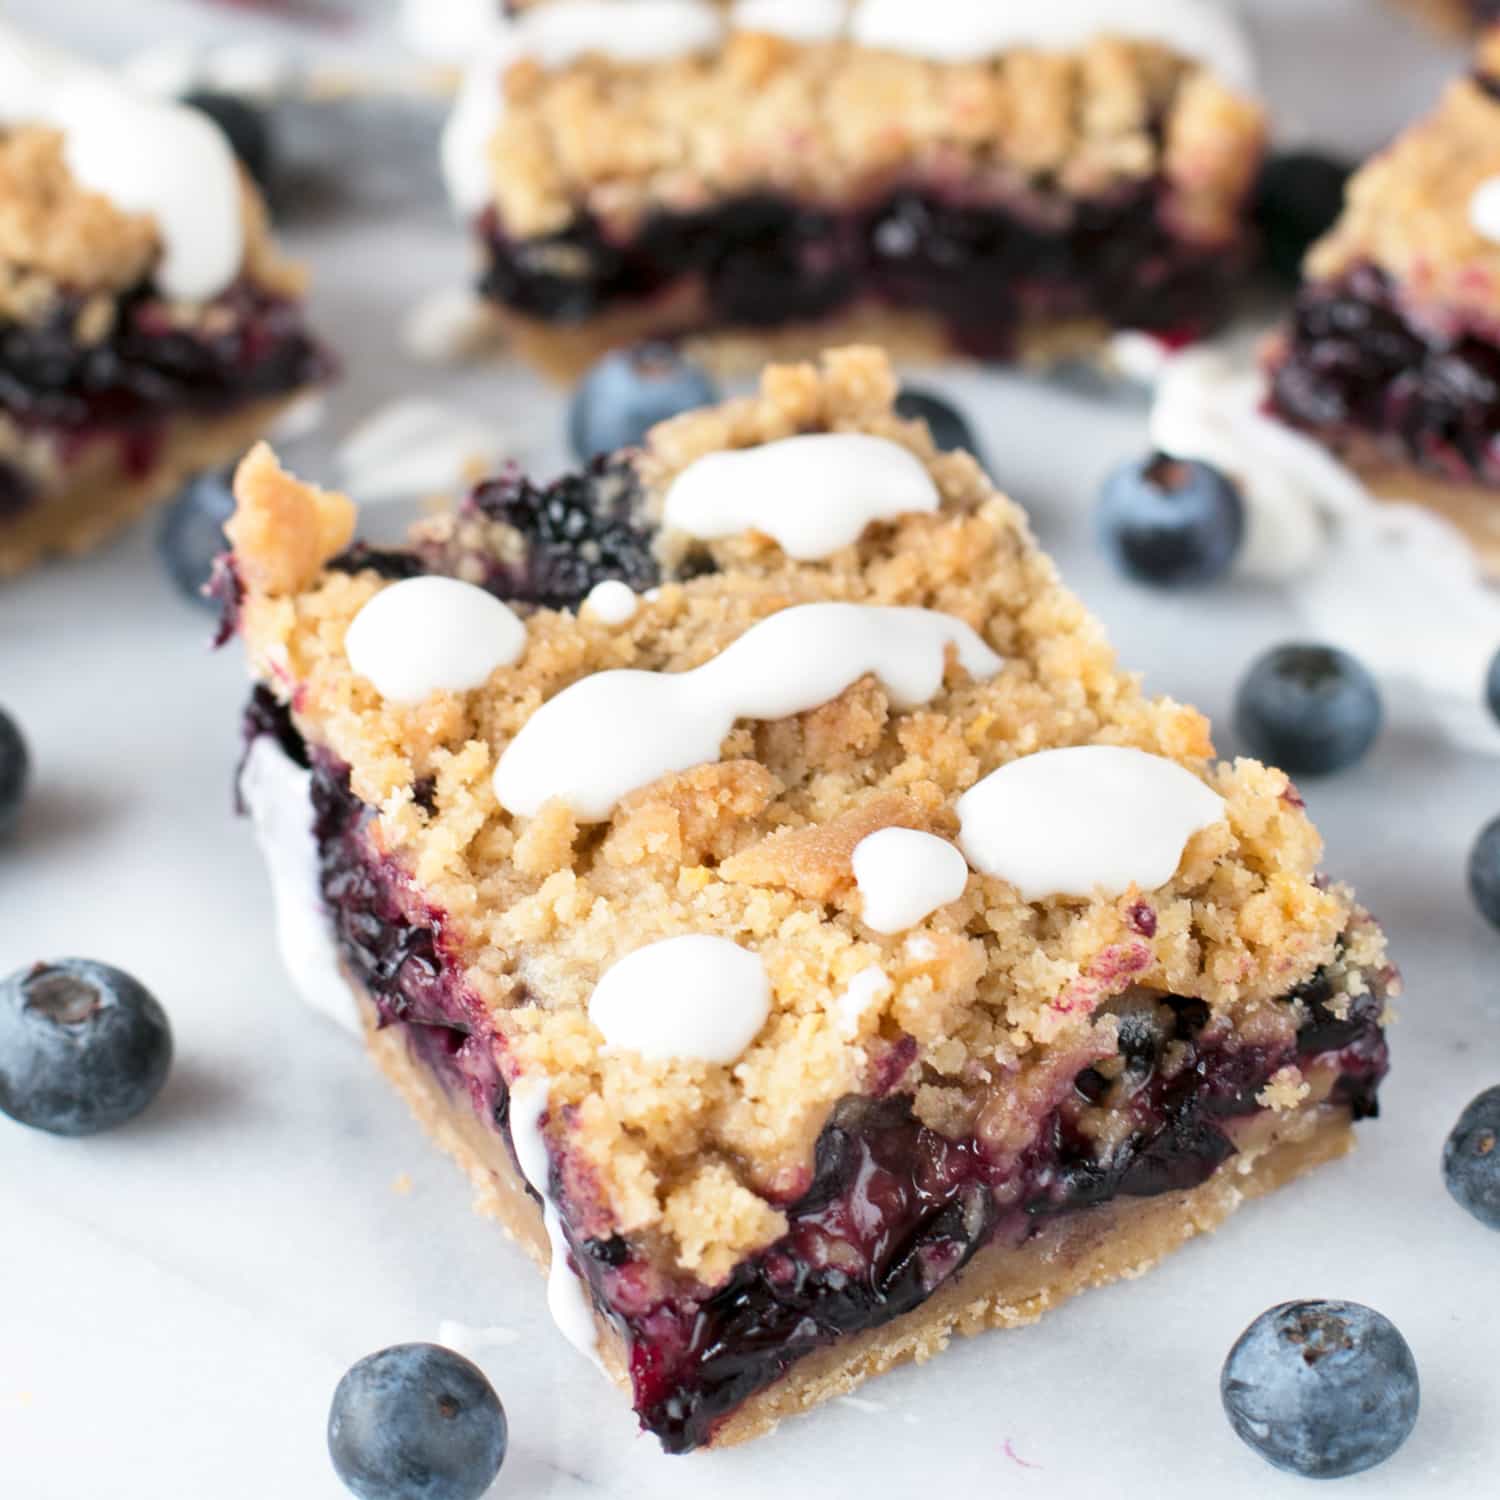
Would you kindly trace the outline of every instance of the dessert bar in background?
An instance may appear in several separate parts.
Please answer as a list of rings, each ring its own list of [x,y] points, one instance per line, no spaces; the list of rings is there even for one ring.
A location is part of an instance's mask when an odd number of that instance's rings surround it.
[[[1463,35],[1500,20],[1500,0],[1398,0],[1402,7],[1449,35]]]
[[[758,395],[677,417],[634,448],[543,487],[507,472],[390,551],[354,545],[351,502],[291,478],[262,447],[241,466],[226,593],[255,678],[241,786],[275,882],[283,951],[304,996],[366,1032],[373,1054],[494,1213],[548,1270],[548,1303],[564,1334],[628,1393],[643,1425],[671,1452],[742,1442],[894,1365],[935,1354],[953,1334],[1027,1323],[1079,1290],[1139,1273],[1252,1198],[1345,1151],[1386,1073],[1386,999],[1397,987],[1381,934],[1346,888],[1320,875],[1322,844],[1286,774],[1246,760],[1220,764],[1200,713],[1144,694],[1032,540],[1025,518],[965,452],[938,453],[925,426],[898,418],[891,365],[871,349],[766,371]]]
[[[194,472],[230,462],[265,432],[289,403],[328,377],[331,365],[302,322],[302,272],[282,259],[271,242],[264,205],[217,126],[199,112],[136,94],[113,74],[67,57],[0,24],[4,127],[0,132],[0,576],[18,571],[47,553],[78,552],[175,490]]]
[[[1269,349],[1270,410],[1283,421],[1316,437],[1352,465],[1378,495],[1427,503],[1466,532],[1490,570],[1500,570],[1500,32],[1487,33],[1471,73],[1451,84],[1438,107],[1362,168],[1351,182],[1343,217],[1308,256],[1290,324]]]
[[[1176,346],[1207,334],[1223,320],[1250,256],[1246,199],[1262,156],[1264,127],[1244,40],[1228,10],[1210,0],[1135,5],[1117,0],[1056,0],[1045,8],[955,0],[822,0],[794,6],[750,0],[728,7],[703,0],[543,0],[499,21],[466,82],[444,140],[444,168],[457,209],[473,227],[482,261],[481,285],[525,357],[558,377],[578,373],[608,348],[650,337],[707,337],[718,363],[742,367],[851,336],[879,340],[903,358],[961,354],[992,360],[1052,361],[1097,349],[1112,329],[1143,329]]]

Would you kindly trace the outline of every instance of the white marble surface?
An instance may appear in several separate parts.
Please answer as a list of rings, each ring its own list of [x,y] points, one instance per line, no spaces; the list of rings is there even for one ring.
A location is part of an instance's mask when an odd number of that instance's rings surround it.
[[[1219,1361],[1242,1325],[1275,1300],[1325,1294],[1371,1301],[1404,1328],[1423,1370],[1425,1410],[1413,1440],[1387,1467],[1338,1488],[1358,1500],[1469,1500],[1492,1491],[1500,1456],[1490,1312],[1498,1242],[1448,1203],[1436,1168],[1441,1139],[1463,1102],[1500,1076],[1499,938],[1471,911],[1462,884],[1470,837],[1500,806],[1492,762],[1463,756],[1403,721],[1355,773],[1304,788],[1329,841],[1328,868],[1353,879],[1387,924],[1410,985],[1383,1119],[1364,1128],[1361,1153],[1247,1212],[1143,1281],[1078,1299],[1034,1329],[961,1344],[929,1368],[898,1372],[747,1451],[667,1461],[546,1319],[540,1279],[492,1226],[469,1216],[466,1189],[339,1030],[297,1006],[274,961],[270,902],[248,827],[232,818],[229,787],[244,674],[234,654],[208,655],[203,618],[168,591],[144,526],[93,558],[0,588],[0,696],[31,735],[39,775],[22,839],[0,853],[0,973],[44,955],[97,955],[140,974],[172,1012],[178,1065],[158,1106],[134,1127],[87,1143],[55,1140],[0,1122],[0,1492],[10,1500],[311,1500],[340,1494],[322,1451],[326,1404],[340,1372],[358,1356],[392,1341],[433,1337],[444,1318],[518,1333],[483,1356],[511,1415],[513,1446],[496,1497],[816,1496],[820,1500],[943,1495],[1273,1500],[1306,1492],[1240,1447],[1217,1408]],[[1222,715],[1244,664],[1287,628],[1279,595],[1245,586],[1172,600],[1123,586],[1091,549],[1087,508],[1101,472],[1143,442],[1143,409],[1127,399],[967,372],[943,381],[977,421],[999,477],[1034,508],[1043,538],[1152,686]],[[398,315],[421,290],[459,275],[464,255],[440,216],[427,211],[388,221],[329,216],[295,236],[318,264],[317,312],[350,364],[329,416],[333,432],[415,385],[502,427],[519,453],[545,468],[560,460],[560,403],[508,367],[483,374],[417,371],[398,353]],[[1455,64],[1364,0],[1265,0],[1258,13],[1273,93],[1309,136],[1367,146],[1394,128]],[[10,11],[105,48],[191,26],[246,29],[235,11],[171,0],[25,0]]]

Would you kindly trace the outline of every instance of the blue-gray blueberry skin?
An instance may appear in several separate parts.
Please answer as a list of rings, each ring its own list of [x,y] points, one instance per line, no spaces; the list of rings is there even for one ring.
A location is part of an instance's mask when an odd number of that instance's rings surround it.
[[[925,422],[935,445],[941,452],[964,451],[977,459],[981,457],[976,437],[966,417],[947,399],[935,392],[916,387],[903,387],[896,398],[895,409],[898,415],[907,420],[919,419]]]
[[[1100,491],[1097,525],[1102,546],[1123,573],[1139,582],[1159,588],[1193,587],[1210,583],[1227,573],[1242,545],[1246,526],[1244,503],[1237,487],[1226,475],[1205,462],[1156,453],[1121,466],[1109,475]]]
[[[1259,1316],[1244,1332],[1231,1350],[1221,1375],[1221,1396],[1226,1414],[1239,1437],[1273,1466],[1308,1478],[1331,1479],[1359,1473],[1386,1461],[1403,1445],[1418,1419],[1421,1387],[1413,1354],[1399,1331],[1383,1315],[1359,1304],[1340,1301],[1306,1301],[1284,1303]]]
[[[208,471],[193,478],[164,511],[158,534],[158,550],[170,578],[184,596],[205,611],[218,607],[204,592],[210,580],[215,559],[230,548],[223,527],[233,514],[235,504],[229,471]]]
[[[1254,663],[1237,691],[1234,712],[1234,728],[1248,754],[1299,777],[1332,774],[1352,767],[1368,753],[1378,738],[1384,723],[1383,700],[1374,678],[1356,658],[1336,648],[1314,643],[1290,643],[1269,650]]]
[[[27,745],[18,725],[4,710],[0,708],[0,840],[12,833],[18,823],[30,778],[30,757]]]
[[[362,1359],[344,1375],[334,1395],[327,1431],[328,1448],[338,1477],[358,1500],[479,1500],[490,1489],[505,1459],[508,1439],[507,1420],[498,1397],[479,1367],[451,1350],[430,1343],[393,1346]]]
[[[133,977],[107,965],[82,959],[67,959],[16,972],[0,982],[0,1111],[22,1124],[59,1136],[85,1137],[115,1128],[138,1116],[159,1094],[170,1068],[174,1048],[169,1021],[156,999]]]
[[[1500,927],[1500,818],[1496,818],[1482,829],[1471,850],[1467,870],[1469,888],[1476,907],[1491,925]]]
[[[1490,1229],[1500,1231],[1500,1085],[1479,1094],[1466,1108],[1446,1141],[1442,1158],[1443,1175],[1449,1193],[1469,1214]]]
[[[606,454],[641,445],[654,425],[687,411],[716,403],[720,399],[717,386],[703,370],[683,357],[672,345],[654,343],[608,353],[585,374],[574,392],[568,414],[568,435],[576,457],[585,462]]]

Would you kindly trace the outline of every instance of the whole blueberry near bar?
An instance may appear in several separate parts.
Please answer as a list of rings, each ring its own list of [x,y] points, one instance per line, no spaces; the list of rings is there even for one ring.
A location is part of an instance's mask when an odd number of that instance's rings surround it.
[[[84,1137],[114,1128],[139,1115],[158,1095],[169,1071],[173,1049],[169,1021],[156,999],[133,977],[105,964],[79,959],[67,959],[18,971],[0,982],[0,1111],[22,1124],[61,1136]]]
[[[1493,716],[1500,721],[1500,651],[1497,651],[1490,664],[1486,677],[1485,691],[1487,704]]]
[[[1442,1160],[1445,1183],[1450,1194],[1467,1212],[1491,1230],[1500,1230],[1500,1086],[1494,1086],[1478,1095],[1465,1109],[1445,1143]]]
[[[242,165],[263,191],[269,191],[275,166],[275,153],[271,130],[266,112],[239,95],[210,90],[200,90],[185,95],[181,102],[205,114],[219,126]]]
[[[340,1480],[360,1500],[479,1500],[491,1487],[505,1459],[508,1439],[507,1419],[498,1397],[479,1367],[455,1352],[434,1344],[414,1343],[386,1348],[359,1361],[342,1377],[333,1397],[327,1432],[329,1452]]]
[[[640,444],[651,427],[683,412],[718,400],[718,391],[709,376],[669,344],[652,343],[607,354],[583,377],[573,396],[568,415],[569,442],[582,461]]]
[[[1382,1314],[1359,1304],[1340,1301],[1304,1301],[1283,1303],[1258,1317],[1234,1344],[1221,1374],[1221,1399],[1232,1426],[1242,1440],[1275,1467],[1309,1478],[1330,1479],[1359,1473],[1385,1461],[1401,1447],[1417,1422],[1421,1386],[1413,1354],[1399,1331]]]
[[[1312,244],[1330,230],[1343,208],[1345,190],[1353,170],[1349,164],[1315,152],[1287,152],[1272,157],[1263,168],[1255,194],[1254,215],[1262,237],[1267,262],[1278,277],[1292,285],[1298,282],[1302,263]]]
[[[170,577],[184,595],[202,607],[216,608],[204,593],[216,558],[228,550],[229,544],[223,528],[235,508],[228,471],[210,471],[192,478],[166,510],[158,534],[158,549]]]
[[[1484,827],[1471,850],[1467,872],[1470,892],[1476,906],[1490,924],[1500,928],[1500,818],[1496,818]]]
[[[1143,583],[1164,587],[1204,584],[1222,575],[1230,567],[1243,539],[1245,524],[1244,502],[1235,486],[1224,474],[1204,462],[1157,453],[1123,465],[1106,479],[1099,501],[1099,529],[1104,546],[1125,573]]]
[[[955,406],[937,393],[914,387],[903,387],[895,399],[895,409],[898,415],[909,420],[924,420],[939,451],[948,452],[959,450],[978,456],[978,444],[969,422]]]
[[[1235,700],[1235,729],[1247,752],[1295,775],[1323,775],[1349,768],[1363,758],[1379,736],[1384,716],[1379,688],[1368,671],[1354,657],[1333,647],[1296,643],[1279,646],[1258,658],[1241,684]]]
[[[0,708],[0,839],[13,832],[18,822],[30,778],[30,756],[24,737],[13,718]]]

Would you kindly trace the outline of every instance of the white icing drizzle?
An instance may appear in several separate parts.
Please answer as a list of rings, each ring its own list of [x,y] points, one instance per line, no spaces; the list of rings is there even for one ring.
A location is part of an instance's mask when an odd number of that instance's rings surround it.
[[[948,841],[920,830],[889,826],[867,836],[854,848],[851,864],[862,903],[861,918],[865,925],[882,934],[899,933],[919,923],[934,911],[959,899],[966,887],[969,871],[963,854]]]
[[[512,1141],[523,1176],[543,1200],[544,1222],[550,1248],[547,1300],[553,1320],[568,1342],[603,1371],[598,1352],[598,1330],[590,1295],[583,1280],[570,1266],[571,1253],[550,1183],[550,1158],[541,1123],[549,1108],[547,1084],[522,1080],[511,1089],[509,1119]]]
[[[1034,753],[1001,766],[959,799],[960,846],[974,868],[1013,884],[1028,903],[1058,896],[1120,895],[1133,886],[1149,892],[1165,884],[1175,872],[1191,835],[1224,819],[1224,800],[1177,762],[1133,748],[1090,745]]]
[[[1494,243],[1500,243],[1500,175],[1482,181],[1472,194],[1469,205],[1469,220],[1474,231],[1483,238]]]
[[[1179,54],[1201,60],[1226,80],[1243,88],[1253,87],[1255,70],[1244,28],[1221,0],[1046,0],[1042,3],[1004,0],[864,0],[854,9],[850,33],[857,44],[948,62],[980,60],[1019,47],[1064,51],[1080,48],[1102,34],[1159,42]]]
[[[893,985],[885,971],[878,966],[870,966],[853,976],[842,993],[834,1001],[833,1011],[841,1035],[849,1040],[859,1036],[866,1015],[893,990]]]
[[[1307,570],[1324,554],[1332,521],[1369,510],[1370,500],[1361,482],[1321,446],[1264,414],[1264,379],[1251,363],[1235,361],[1220,350],[1194,350],[1167,359],[1160,372],[1150,420],[1152,446],[1175,457],[1199,459],[1214,465],[1236,482],[1246,506],[1246,537],[1235,567],[1244,576],[1269,579],[1289,578]]]
[[[687,466],[671,485],[664,504],[665,525],[700,540],[713,540],[752,529],[770,535],[789,556],[799,560],[818,560],[858,541],[870,523],[910,513],[936,513],[941,498],[926,468],[911,451],[890,440],[865,434],[817,433],[796,436],[750,448],[712,453]]]
[[[479,49],[476,58],[467,71],[440,140],[440,167],[450,200],[458,213],[467,217],[480,213],[489,203],[493,192],[488,148],[504,118],[503,71],[515,58],[505,44],[493,44]]]
[[[763,1026],[770,1012],[771,986],[760,956],[729,940],[709,935],[691,934],[655,942],[635,951],[604,972],[589,1002],[589,1018],[604,1037],[608,1050],[633,1052],[650,1061],[701,1061],[728,1065],[738,1061]]]
[[[736,30],[761,32],[803,43],[816,43],[837,40],[847,29],[848,9],[847,0],[737,0],[731,11],[731,24]]]
[[[947,647],[955,647],[959,663],[974,677],[991,677],[1003,663],[970,626],[954,617],[925,609],[823,603],[790,607],[758,623],[716,657],[694,670],[670,674],[631,670],[605,671],[573,684],[535,712],[501,756],[493,779],[498,800],[510,813],[533,817],[550,798],[562,798],[582,821],[605,821],[621,798],[672,773],[718,760],[721,744],[738,719],[775,720],[806,712],[834,699],[866,674],[878,676],[898,709],[929,702],[942,687]]]
[[[185,300],[205,300],[220,293],[237,277],[244,257],[244,230],[239,167],[224,134],[202,112],[148,96],[116,75],[33,41],[9,24],[0,22],[0,124],[48,124],[64,133],[66,162],[77,180],[127,211],[152,215],[163,247],[154,279],[166,295]]]
[[[401,0],[399,26],[403,41],[419,56],[432,62],[463,67],[473,59],[476,49],[491,45],[505,35],[506,25],[499,0]]]
[[[605,580],[594,586],[584,601],[584,608],[602,623],[612,626],[626,625],[637,614],[640,598],[621,580]]]
[[[363,504],[449,493],[464,488],[475,475],[496,470],[505,456],[506,442],[495,426],[440,402],[402,397],[367,416],[343,442],[335,455],[342,486]]]
[[[314,834],[310,773],[297,765],[271,736],[260,736],[251,744],[240,779],[239,791],[250,814],[271,883],[278,951],[290,978],[303,1002],[358,1037],[363,1030],[355,997],[342,971],[337,947],[321,893],[319,852]]]
[[[399,704],[415,704],[438,691],[463,692],[481,686],[496,669],[513,664],[523,654],[528,636],[524,624],[505,604],[478,586],[448,577],[428,576],[401,580],[381,590],[361,608],[348,628],[345,640],[346,656],[354,672],[370,681],[385,700]]]

